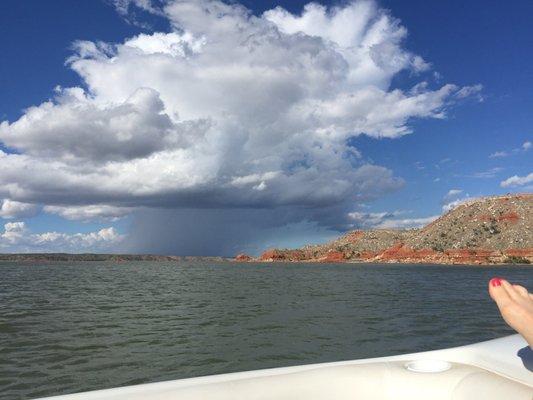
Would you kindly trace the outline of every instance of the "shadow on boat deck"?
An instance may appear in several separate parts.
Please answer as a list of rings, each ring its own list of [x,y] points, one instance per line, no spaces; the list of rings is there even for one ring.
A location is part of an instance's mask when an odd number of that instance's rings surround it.
[[[517,355],[521,358],[522,362],[526,369],[533,372],[533,350],[528,346],[526,346],[518,351]]]

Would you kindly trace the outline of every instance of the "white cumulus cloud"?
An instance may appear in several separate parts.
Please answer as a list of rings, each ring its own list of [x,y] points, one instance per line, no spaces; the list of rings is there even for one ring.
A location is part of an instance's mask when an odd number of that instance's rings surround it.
[[[58,215],[69,220],[91,221],[96,220],[104,220],[115,221],[125,216],[131,212],[131,209],[126,207],[117,207],[106,205],[67,206],[57,206],[49,205],[42,208],[45,212]]]
[[[494,178],[504,169],[501,167],[496,167],[483,171],[475,172],[471,174],[465,175],[461,175],[468,178],[481,179],[489,179]]]
[[[383,221],[383,222],[375,227],[385,229],[399,229],[418,228],[423,227],[437,219],[440,215],[435,215],[433,216],[418,218],[396,219]]]
[[[118,244],[123,238],[113,227],[105,228],[95,232],[85,233],[68,234],[56,232],[32,233],[27,228],[24,222],[9,222],[4,225],[4,232],[0,232],[0,250],[16,251],[23,252],[31,252],[40,251],[44,252],[59,251],[83,252],[89,249],[92,251],[98,250],[105,251]]]
[[[350,219],[354,221],[354,228],[387,229],[406,229],[423,227],[440,216],[433,216],[417,218],[398,218],[407,212],[403,211],[394,211],[392,212],[383,212],[373,213],[353,212],[349,213]]]
[[[446,199],[450,199],[459,195],[464,191],[461,189],[450,189],[447,193],[444,198],[446,201]]]
[[[7,199],[3,199],[0,203],[0,218],[8,219],[29,217],[35,215],[38,211],[38,207],[33,204],[24,203]]]
[[[26,230],[24,222],[9,222],[4,225],[4,232],[0,234],[0,244],[10,244],[8,245],[16,244],[23,236]]]
[[[470,200],[471,200],[471,198],[467,196],[467,197],[457,199],[448,202],[443,205],[442,209],[444,213],[448,212],[452,210],[458,206],[465,203]]]
[[[461,189],[452,189],[442,198],[442,205],[443,203],[442,209],[443,213],[449,212],[456,207],[470,200],[471,200],[469,194],[465,194],[463,197],[459,197],[464,191]]]
[[[533,183],[533,173],[531,173],[526,176],[521,176],[515,175],[506,179],[500,183],[500,186],[505,188],[510,187],[524,186]]]
[[[527,152],[531,149],[532,145],[531,141],[526,141],[519,147],[517,147],[509,151],[497,151],[489,155],[489,158],[502,158],[510,156],[514,154],[514,155]]]
[[[465,97],[479,94],[480,85],[461,87],[449,83],[432,89],[422,77],[411,89],[390,88],[392,80],[400,71],[409,71],[415,77],[431,68],[429,63],[403,47],[408,29],[374,1],[360,0],[329,8],[311,2],[298,16],[278,7],[257,16],[241,5],[211,0],[172,0],[161,4],[143,0],[117,0],[117,9],[126,16],[133,6],[166,18],[171,27],[170,32],[143,33],[118,43],[78,41],[67,65],[82,79],[81,87],[57,88],[54,98],[28,108],[19,120],[0,123],[0,141],[13,152],[0,152],[0,196],[17,202],[45,204],[45,211],[71,219],[116,218],[137,207],[174,209],[195,208],[216,209],[298,207],[309,211],[300,217],[331,227],[342,223],[354,203],[374,198],[402,187],[403,181],[384,167],[365,163],[358,152],[348,145],[348,139],[360,135],[394,138],[411,133],[410,120],[417,118],[445,118],[448,108]]]
[[[497,151],[489,155],[489,158],[503,158],[509,156],[509,153],[505,151]]]

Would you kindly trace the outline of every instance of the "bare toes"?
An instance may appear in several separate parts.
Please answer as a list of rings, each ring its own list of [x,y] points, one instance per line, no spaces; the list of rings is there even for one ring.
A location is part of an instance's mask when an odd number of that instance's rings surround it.
[[[512,285],[516,292],[517,292],[522,296],[527,298],[529,295],[528,290],[524,287],[520,285]]]
[[[508,294],[510,298],[514,300],[518,300],[522,298],[521,294],[514,287],[518,285],[513,285],[507,281],[503,279],[501,281],[501,285],[505,290]]]
[[[505,282],[502,278],[494,278],[489,281],[489,293],[491,297],[497,304],[500,309],[511,302],[512,302],[511,296],[509,294],[502,284]]]

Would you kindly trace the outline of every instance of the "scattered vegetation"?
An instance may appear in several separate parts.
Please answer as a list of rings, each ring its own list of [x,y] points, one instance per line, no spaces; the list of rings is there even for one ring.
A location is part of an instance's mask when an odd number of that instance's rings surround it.
[[[527,259],[523,257],[515,256],[508,256],[504,261],[504,263],[509,264],[530,264],[530,261]]]
[[[435,244],[432,246],[432,250],[440,252],[444,252],[445,249],[443,245],[441,244]]]

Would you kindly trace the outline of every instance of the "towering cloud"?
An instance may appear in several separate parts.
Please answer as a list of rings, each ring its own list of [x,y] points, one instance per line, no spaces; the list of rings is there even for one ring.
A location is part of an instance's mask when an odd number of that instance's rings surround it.
[[[328,229],[341,229],[349,220],[348,214],[357,202],[378,197],[402,187],[402,180],[383,167],[366,163],[347,140],[358,135],[394,138],[410,133],[409,122],[412,118],[445,118],[447,108],[457,100],[480,91],[479,86],[461,88],[449,83],[433,90],[424,80],[405,90],[391,89],[391,81],[401,70],[419,74],[431,68],[426,61],[401,46],[407,32],[400,22],[371,1],[361,0],[330,9],[312,2],[297,16],[279,7],[257,16],[242,6],[213,0],[176,0],[160,3],[120,0],[116,6],[123,15],[136,6],[167,19],[172,30],[138,35],[121,43],[77,42],[67,65],[80,75],[84,87],[58,88],[53,99],[29,108],[18,121],[0,123],[0,141],[15,152],[0,152],[0,197],[19,202],[45,205],[44,211],[74,219],[119,217],[134,209],[213,209],[219,213],[238,208],[276,211],[279,225],[306,221]],[[88,212],[79,211],[86,205]]]

